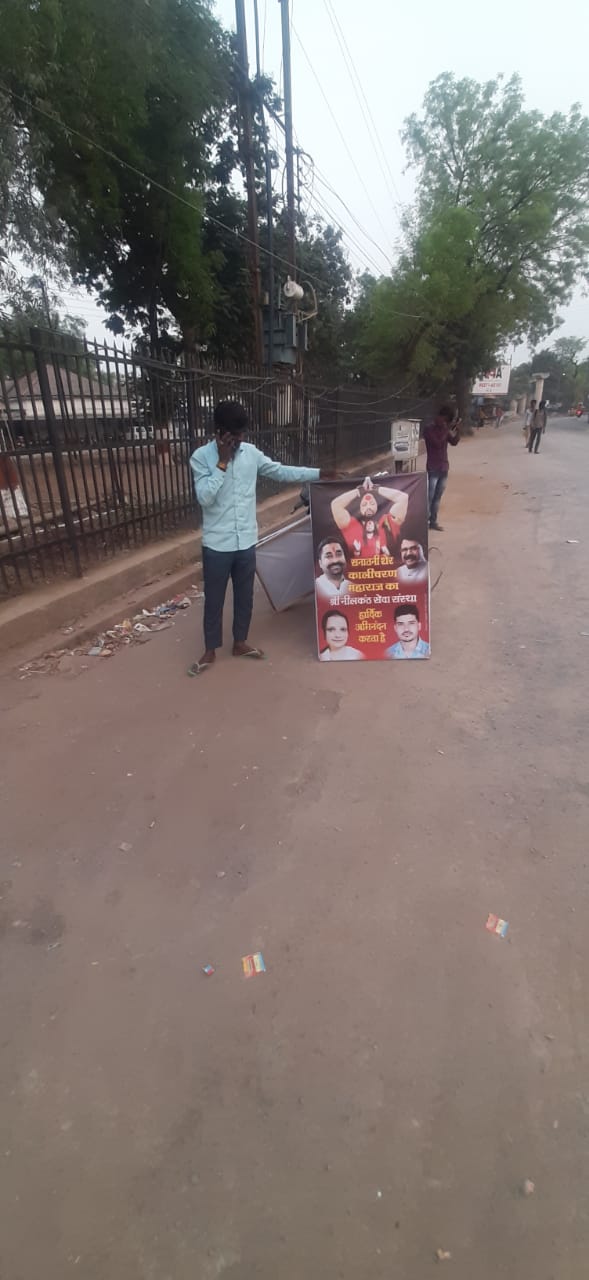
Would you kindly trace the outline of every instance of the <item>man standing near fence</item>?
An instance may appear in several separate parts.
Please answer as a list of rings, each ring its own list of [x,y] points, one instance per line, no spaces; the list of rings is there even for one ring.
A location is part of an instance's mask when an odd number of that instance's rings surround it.
[[[204,590],[204,628],[205,650],[201,658],[189,668],[188,675],[200,675],[215,662],[216,650],[222,646],[223,609],[229,577],[233,585],[233,656],[261,659],[265,656],[261,649],[249,643],[248,636],[252,613],[258,532],[256,516],[256,491],[258,476],[284,483],[305,483],[332,476],[316,468],[287,466],[271,460],[253,445],[244,442],[249,420],[246,411],[236,400],[217,403],[214,413],[215,439],[194,452],[190,460],[197,500],[202,508],[202,535]]]
[[[424,434],[427,456],[428,496],[429,527],[437,531],[443,531],[438,522],[438,515],[440,503],[447,484],[449,468],[448,453],[448,445],[458,445],[460,438],[459,422],[453,425],[454,413],[453,409],[447,406],[441,406],[432,424],[425,428]]]

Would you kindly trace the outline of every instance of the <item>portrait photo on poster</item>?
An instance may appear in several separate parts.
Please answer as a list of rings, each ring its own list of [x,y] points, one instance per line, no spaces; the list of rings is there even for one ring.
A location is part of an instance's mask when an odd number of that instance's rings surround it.
[[[360,478],[353,487],[349,479],[314,483],[310,488],[318,651],[319,661],[424,659],[430,656],[430,602],[428,548],[427,481],[425,473]]]

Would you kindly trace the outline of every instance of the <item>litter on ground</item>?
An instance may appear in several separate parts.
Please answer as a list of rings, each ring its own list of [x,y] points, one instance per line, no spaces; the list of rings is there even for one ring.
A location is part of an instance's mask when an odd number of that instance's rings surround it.
[[[203,967],[202,971],[206,977],[212,976],[215,972],[214,966],[208,964]]]
[[[490,932],[504,938],[508,929],[508,921],[505,920],[491,913],[490,913],[487,919],[485,927]]]
[[[19,678],[23,680],[37,675],[54,674],[65,670],[63,660],[75,657],[106,658],[112,656],[117,650],[130,644],[142,644],[148,641],[154,633],[168,629],[174,625],[174,615],[189,608],[194,600],[202,597],[203,593],[196,586],[192,586],[189,592],[178,595],[150,609],[144,609],[131,618],[127,618],[96,636],[92,644],[87,649],[86,644],[75,648],[54,650],[19,667]],[[72,626],[65,629],[63,634],[71,634],[76,629]]]
[[[267,971],[262,953],[255,953],[242,957],[242,967],[245,978],[249,978],[255,975]]]

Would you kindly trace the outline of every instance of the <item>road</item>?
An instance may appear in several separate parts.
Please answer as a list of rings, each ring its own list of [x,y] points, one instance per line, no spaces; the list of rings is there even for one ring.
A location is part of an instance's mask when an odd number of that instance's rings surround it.
[[[62,675],[0,682],[3,734],[1,913],[0,1191],[3,1208],[0,1273],[5,1280],[257,1280],[423,1280],[441,1264],[454,1280],[578,1280],[587,1273],[589,1100],[587,771],[589,616],[588,426],[551,420],[539,457],[527,455],[517,426],[484,430],[455,450],[432,563],[444,571],[433,595],[433,658],[427,663],[319,665],[314,656],[312,614],[307,606],[274,617],[260,594],[252,637],[269,650],[266,664],[225,659],[202,679],[187,681],[184,670],[200,648],[198,605],[151,642]],[[263,950],[268,972],[245,981],[240,957]],[[484,930],[489,911],[510,921],[504,940]]]

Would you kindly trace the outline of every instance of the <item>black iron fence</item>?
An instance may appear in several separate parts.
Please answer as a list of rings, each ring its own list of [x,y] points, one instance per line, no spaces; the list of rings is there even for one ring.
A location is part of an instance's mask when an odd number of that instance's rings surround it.
[[[68,341],[36,330],[27,344],[0,337],[0,594],[10,595],[61,575],[79,575],[95,561],[184,528],[197,527],[199,518],[189,464],[190,454],[213,434],[213,405],[222,398],[240,399],[249,411],[252,441],[269,455],[291,464],[334,466],[389,448],[391,420],[406,415],[422,417],[430,411],[428,402],[399,399],[394,392],[346,386],[334,389],[312,388],[289,376],[270,375],[267,370],[237,366],[217,368],[173,358],[158,360],[111,346]],[[261,491],[273,491],[268,482],[262,482]]]

